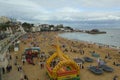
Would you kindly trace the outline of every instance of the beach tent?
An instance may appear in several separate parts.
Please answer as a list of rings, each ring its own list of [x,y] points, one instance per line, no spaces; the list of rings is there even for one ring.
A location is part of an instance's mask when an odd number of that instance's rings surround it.
[[[40,50],[40,48],[38,47],[33,47],[30,49],[35,50],[41,51]]]
[[[38,47],[33,47],[29,48],[25,48],[25,51],[30,50],[36,50],[40,51],[40,48]]]
[[[38,47],[33,47],[29,48],[25,48],[24,54],[25,54],[27,62],[31,64],[33,64],[33,60],[32,62],[33,58],[34,57],[38,57],[38,55],[40,52],[40,48]]]
[[[30,51],[34,54],[36,54],[36,51],[38,55],[40,52],[40,48],[38,47],[32,47],[30,48],[25,48],[25,50],[24,54],[28,54],[25,52]]]

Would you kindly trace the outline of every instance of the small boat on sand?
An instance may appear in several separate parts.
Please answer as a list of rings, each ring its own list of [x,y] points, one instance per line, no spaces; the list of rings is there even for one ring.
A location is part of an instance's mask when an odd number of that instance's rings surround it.
[[[93,59],[89,57],[84,57],[84,60],[87,62],[93,62]]]
[[[84,63],[84,60],[83,60],[79,58],[74,58],[73,60],[77,63]]]
[[[113,72],[113,68],[110,67],[106,65],[102,65],[100,66],[104,71],[109,72]]]
[[[95,74],[99,75],[102,74],[103,74],[103,70],[100,68],[96,66],[91,66],[90,65],[89,70]]]

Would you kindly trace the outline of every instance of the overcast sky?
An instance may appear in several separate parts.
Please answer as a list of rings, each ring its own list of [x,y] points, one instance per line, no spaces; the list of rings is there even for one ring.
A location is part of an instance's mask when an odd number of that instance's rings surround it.
[[[90,20],[109,20],[107,19],[116,20],[120,20],[120,0],[0,0],[0,16],[4,16],[13,17],[19,20],[26,21],[40,21],[44,20],[49,21],[73,21]]]

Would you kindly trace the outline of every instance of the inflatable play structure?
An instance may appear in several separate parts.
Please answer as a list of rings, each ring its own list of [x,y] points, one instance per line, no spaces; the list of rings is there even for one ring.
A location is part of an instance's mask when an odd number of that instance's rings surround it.
[[[31,64],[33,64],[33,61],[32,61],[34,57],[38,57],[38,56],[40,53],[40,48],[38,47],[33,47],[29,48],[26,48],[24,54],[27,62]]]
[[[80,67],[76,64],[78,63],[76,63],[72,60],[66,55],[62,52],[58,43],[58,39],[57,41],[57,45],[54,45],[55,49],[56,47],[56,52],[49,57],[46,62],[47,73],[50,78],[50,80],[80,80],[79,73],[80,75]]]

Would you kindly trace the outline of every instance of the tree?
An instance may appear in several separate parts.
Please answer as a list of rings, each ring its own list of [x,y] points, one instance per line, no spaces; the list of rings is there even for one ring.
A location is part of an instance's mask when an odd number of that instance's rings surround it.
[[[68,26],[67,26],[64,28],[71,30],[72,30],[74,29]]]
[[[5,23],[1,23],[0,26],[0,30],[1,30],[5,31],[7,27],[11,26],[10,25]]]
[[[49,25],[49,29],[54,28],[56,26],[52,25]]]
[[[34,24],[29,24],[31,23],[24,22],[22,25],[22,26],[25,30],[25,31],[29,32],[31,29],[32,26],[33,28]]]

